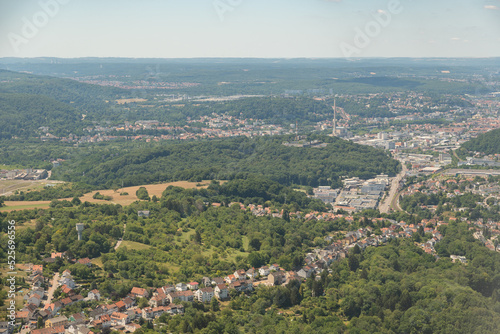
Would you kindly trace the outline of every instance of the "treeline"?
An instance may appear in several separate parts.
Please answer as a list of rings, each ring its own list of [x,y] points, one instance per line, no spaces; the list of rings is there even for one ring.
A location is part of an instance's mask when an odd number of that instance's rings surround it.
[[[76,184],[67,185],[45,186],[42,190],[34,191],[16,191],[13,195],[1,197],[3,200],[10,201],[43,201],[66,198],[71,198],[80,197],[84,195],[84,194],[93,190],[90,186],[83,184],[76,183]]]
[[[480,152],[488,155],[495,154],[500,154],[500,129],[496,129],[480,135],[476,138],[472,139],[467,142],[462,144],[462,148],[463,148],[471,152]]]
[[[243,137],[220,140],[175,143],[165,142],[155,145],[139,145],[126,151],[116,150],[115,153],[105,155],[99,150],[79,158],[74,156],[72,160],[53,172],[53,178],[62,180],[111,187],[123,184],[127,186],[163,181],[188,180],[195,181],[219,179],[229,180],[237,178],[245,178],[248,174],[261,175],[284,185],[294,184],[311,186],[326,185],[341,186],[340,178],[344,176],[357,176],[363,178],[369,178],[381,173],[395,175],[400,167],[398,162],[390,157],[383,151],[336,138],[311,135],[308,140],[318,139],[329,144],[325,148],[300,148],[283,146],[282,142],[294,139],[290,136],[264,137],[251,139]]]

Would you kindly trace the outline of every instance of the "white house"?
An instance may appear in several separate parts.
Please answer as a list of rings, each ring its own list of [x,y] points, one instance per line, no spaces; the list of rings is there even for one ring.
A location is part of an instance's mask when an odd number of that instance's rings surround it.
[[[215,287],[214,292],[214,294],[218,299],[223,300],[228,298],[229,296],[229,291],[226,285],[224,284],[219,284]]]
[[[259,267],[259,272],[260,276],[268,276],[270,272],[270,270],[268,266],[264,266],[260,268]]]
[[[211,300],[214,296],[214,289],[211,287],[206,287],[201,289],[200,289],[195,292],[195,295],[198,300],[199,301],[204,303],[206,302],[210,302]]]

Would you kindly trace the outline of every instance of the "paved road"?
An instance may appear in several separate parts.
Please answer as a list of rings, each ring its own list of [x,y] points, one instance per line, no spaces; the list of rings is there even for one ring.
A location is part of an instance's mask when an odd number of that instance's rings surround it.
[[[53,295],[55,291],[57,288],[59,278],[59,274],[58,272],[54,275],[51,286],[48,291],[47,301],[46,301],[45,305],[46,305],[50,304],[53,298]]]
[[[407,170],[406,164],[402,163],[402,170],[392,181],[389,194],[385,199],[384,201],[380,203],[379,207],[379,211],[382,213],[389,213],[389,211],[391,204],[398,193],[398,186],[400,181],[401,181]]]

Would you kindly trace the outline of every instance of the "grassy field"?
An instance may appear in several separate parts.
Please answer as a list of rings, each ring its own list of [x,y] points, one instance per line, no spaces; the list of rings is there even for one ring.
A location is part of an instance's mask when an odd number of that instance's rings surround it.
[[[143,250],[150,249],[152,246],[136,242],[125,240],[123,240],[118,249],[125,247],[129,250]]]
[[[22,225],[16,224],[16,230],[19,230],[28,228],[35,229],[36,225],[36,220],[29,220],[31,221],[24,222]]]
[[[48,184],[52,184],[65,183],[61,181],[41,180],[36,181],[20,180],[0,180],[0,195],[8,195],[12,194],[17,190],[27,191],[40,190],[44,188]]]
[[[0,211],[4,212],[8,212],[16,210],[23,210],[27,209],[28,210],[38,208],[42,208],[44,209],[49,208],[50,201],[6,201],[4,202],[5,206],[0,208]]]

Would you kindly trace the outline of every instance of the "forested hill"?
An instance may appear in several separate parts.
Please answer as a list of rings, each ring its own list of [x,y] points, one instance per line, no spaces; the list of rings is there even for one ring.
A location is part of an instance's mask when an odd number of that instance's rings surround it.
[[[500,129],[496,129],[488,132],[477,137],[463,144],[462,147],[469,151],[480,152],[487,154],[500,154]]]
[[[103,87],[81,83],[68,79],[64,79],[0,70],[0,126],[2,130],[0,136],[4,138],[34,136],[39,136],[33,130],[42,126],[49,127],[51,133],[55,135],[61,135],[81,132],[84,125],[81,120],[84,113],[87,121],[100,120],[108,111],[110,107],[106,101],[118,96],[122,90],[115,88]]]
[[[372,177],[380,173],[394,175],[399,170],[399,163],[387,155],[384,151],[335,138],[323,136],[310,136],[328,143],[326,147],[320,148],[300,147],[286,147],[281,142],[292,139],[288,136],[254,138],[235,138],[219,140],[177,143],[163,142],[154,146],[132,148],[127,151],[118,147],[114,150],[100,151],[78,158],[74,157],[60,168],[54,170],[53,178],[109,187],[120,185],[137,185],[161,181],[245,178],[249,174],[261,175],[285,185],[296,184],[312,186],[325,185],[340,185],[340,177],[347,176]]]
[[[8,93],[0,93],[0,139],[9,139],[13,137],[32,137],[47,134],[39,129],[41,126],[49,128],[50,133],[57,136],[70,134],[72,126],[76,132],[77,127],[81,128],[81,116],[80,112],[71,106],[46,96],[39,95]]]

